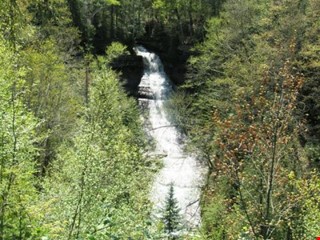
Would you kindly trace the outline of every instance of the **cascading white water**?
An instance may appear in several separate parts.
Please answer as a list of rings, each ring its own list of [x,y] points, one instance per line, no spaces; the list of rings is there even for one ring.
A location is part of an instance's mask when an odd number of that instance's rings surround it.
[[[160,171],[155,180],[151,192],[150,197],[155,206],[156,211],[162,208],[168,193],[170,184],[173,184],[175,197],[177,200],[183,217],[187,226],[191,228],[198,226],[200,223],[200,212],[199,201],[201,184],[202,184],[204,170],[194,157],[186,154],[183,150],[183,146],[179,140],[181,136],[179,132],[169,120],[164,108],[164,104],[173,88],[166,74],[163,69],[162,63],[157,55],[149,52],[144,48],[140,46],[134,49],[137,55],[142,56],[144,63],[144,74],[138,89],[147,92],[148,98],[143,100],[148,102],[149,117],[150,126],[148,130],[156,143],[155,153],[163,156],[163,167]]]

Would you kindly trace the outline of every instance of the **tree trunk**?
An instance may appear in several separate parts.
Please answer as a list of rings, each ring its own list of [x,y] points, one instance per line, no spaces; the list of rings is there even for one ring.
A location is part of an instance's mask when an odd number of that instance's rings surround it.
[[[179,27],[180,31],[179,37],[180,41],[181,44],[185,38],[184,39],[183,24],[181,21],[181,18],[179,12],[177,8],[175,8],[175,11],[178,22]]]
[[[89,93],[90,77],[89,62],[89,61],[86,62],[85,77],[85,103],[87,107],[89,103]]]
[[[110,11],[110,39],[114,39],[114,19],[115,7],[112,5],[111,4]]]
[[[189,28],[190,36],[193,36],[194,32],[193,25],[192,8],[192,1],[190,0],[189,3],[188,16],[189,14]]]
[[[263,238],[268,240],[269,236],[270,228],[269,224],[271,219],[271,211],[272,199],[272,195],[274,180],[274,176],[276,161],[277,152],[278,132],[279,128],[278,119],[279,111],[277,114],[273,128],[272,149],[271,164],[268,179],[267,191],[266,202],[266,212],[265,216],[266,226],[267,224],[265,231],[263,231]]]

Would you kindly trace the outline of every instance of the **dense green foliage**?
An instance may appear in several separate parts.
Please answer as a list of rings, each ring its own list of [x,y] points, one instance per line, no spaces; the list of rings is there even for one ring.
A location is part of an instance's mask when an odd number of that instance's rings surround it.
[[[201,152],[210,169],[206,188],[203,197],[203,230],[208,239],[313,239],[317,234],[318,225],[309,214],[317,216],[319,208],[315,206],[314,200],[307,197],[319,180],[317,171],[310,180],[310,168],[318,165],[319,157],[318,119],[319,57],[314,57],[319,54],[319,19],[314,17],[319,13],[319,3],[313,0],[307,1],[290,0],[273,2],[267,1],[236,1],[230,0],[225,3],[220,16],[211,19],[208,23],[206,40],[195,48],[196,55],[189,59],[189,78],[173,101],[180,113],[174,118],[189,135],[192,142]]]
[[[106,0],[95,0],[91,1],[87,0],[68,0],[73,20],[80,30],[84,47],[93,46],[99,52],[103,51],[106,45],[112,41],[117,40],[130,44],[137,40],[146,41],[149,39],[155,39],[163,41],[162,43],[158,42],[159,45],[164,43],[171,49],[176,48],[178,44],[188,43],[196,41],[204,37],[204,23],[208,17],[218,13],[223,0],[210,1],[200,0],[195,1],[187,0]]]
[[[153,230],[149,217],[151,208],[148,198],[149,183],[153,173],[149,160],[143,156],[146,146],[136,102],[127,97],[119,81],[119,75],[109,67],[112,60],[127,53],[126,47],[119,43],[115,43],[110,46],[103,57],[93,56],[88,49],[82,50],[80,34],[73,22],[67,1],[1,1],[0,8],[1,23],[0,56],[0,124],[0,239],[138,239],[151,238]]]
[[[42,219],[48,227],[48,235],[50,239],[77,239],[81,238],[100,239],[110,238],[117,239],[123,239],[130,236],[135,239],[144,236],[148,217],[146,184],[150,176],[147,173],[146,160],[142,156],[142,135],[139,129],[137,109],[132,101],[126,99],[124,92],[120,90],[116,75],[109,69],[105,68],[105,62],[99,62],[100,67],[96,66],[92,75],[95,80],[91,88],[89,105],[83,117],[78,122],[78,130],[71,145],[62,146],[57,159],[52,166],[50,177],[46,179],[42,202],[51,202],[47,207],[52,210],[50,218]]]
[[[176,48],[186,49],[195,44],[188,62],[188,75],[184,84],[179,87],[168,106],[175,121],[190,139],[190,148],[195,148],[210,170],[202,198],[202,218],[201,239],[311,239],[320,234],[319,224],[320,100],[320,61],[320,4],[318,0],[255,1],[251,0],[91,0],[0,0],[0,239],[162,239],[164,229],[168,238],[179,228],[178,211],[171,186],[163,216],[164,224],[154,223],[150,218],[151,207],[148,198],[149,185],[154,171],[152,160],[146,157],[146,142],[142,129],[136,101],[127,97],[119,81],[120,77],[110,66],[117,57],[130,54],[125,44],[130,46],[136,42],[152,43],[172,54],[177,54]]]
[[[39,152],[34,145],[37,140],[37,136],[35,130],[39,122],[25,107],[22,101],[22,96],[24,93],[20,90],[24,83],[23,79],[26,73],[26,69],[17,67],[18,56],[14,52],[9,50],[6,42],[0,39],[0,112],[1,116],[0,135],[0,157],[1,155],[0,172],[0,233],[1,239],[25,239],[29,237],[34,230],[33,224],[36,219],[28,220],[34,204],[33,200],[37,197],[36,180],[34,176],[36,169],[36,163],[34,160],[37,156]]]

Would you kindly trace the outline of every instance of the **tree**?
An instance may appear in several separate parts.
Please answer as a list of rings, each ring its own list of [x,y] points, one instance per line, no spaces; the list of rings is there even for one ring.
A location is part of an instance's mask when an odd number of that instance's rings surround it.
[[[319,196],[320,182],[319,174],[314,169],[310,174],[310,178],[301,180],[297,179],[293,173],[291,176],[291,181],[295,184],[299,191],[295,194],[293,196],[296,202],[297,201],[303,206],[302,211],[298,214],[300,214],[301,221],[295,224],[293,228],[293,238],[298,239],[302,237],[306,239],[310,240],[314,238],[313,236],[319,236],[320,227],[318,222],[320,217],[319,199],[315,196]]]
[[[169,239],[177,239],[179,234],[179,232],[181,229],[181,222],[182,220],[180,214],[180,209],[178,205],[178,201],[176,199],[174,195],[174,186],[172,182],[169,187],[169,189],[167,197],[165,201],[164,206],[163,213],[161,219],[164,224],[164,230],[167,235],[168,235]]]
[[[50,163],[55,159],[57,149],[63,140],[67,140],[72,133],[76,118],[77,111],[79,112],[82,100],[77,88],[78,82],[73,81],[75,70],[69,70],[67,66],[63,63],[63,59],[61,56],[54,40],[45,40],[40,42],[39,46],[31,46],[22,53],[21,63],[28,67],[29,71],[26,72],[26,79],[24,87],[26,92],[24,100],[27,106],[42,122],[38,127],[37,132],[39,136],[44,136],[38,144],[41,151],[39,158],[40,175],[44,176]]]
[[[299,114],[301,118],[306,118],[308,127],[308,131],[305,137],[305,142],[312,148],[319,146],[320,132],[319,120],[320,112],[320,86],[318,81],[320,74],[320,65],[318,55],[320,47],[319,32],[320,20],[315,16],[319,15],[320,9],[319,2],[311,0],[306,2],[305,6],[304,35],[300,36],[300,49],[297,60],[296,67],[304,74],[305,82],[300,92],[299,98],[300,102],[298,115]],[[316,158],[312,160],[313,164],[320,160]]]
[[[107,58],[100,57],[97,61],[92,63],[90,67],[92,71],[92,79],[89,103],[85,111],[85,115],[77,120],[77,132],[71,142],[66,142],[60,147],[57,159],[52,165],[51,173],[46,178],[44,185],[43,197],[44,201],[43,205],[49,205],[50,213],[50,218],[44,219],[45,225],[49,226],[48,237],[55,239],[71,239],[80,238],[109,239],[143,238],[147,233],[147,223],[150,204],[147,197],[147,182],[150,177],[146,161],[142,154],[143,152],[144,142],[136,104],[132,99],[128,99],[120,85],[116,73],[109,68]],[[111,47],[123,49],[117,43]],[[106,52],[115,54],[116,50],[109,50]]]
[[[239,2],[231,0],[225,3],[224,10],[219,17],[213,18],[208,24],[207,39],[196,48],[198,55],[189,59],[189,79],[182,89],[191,97],[186,100],[190,112],[184,113],[185,128],[198,148],[202,151],[210,169],[204,206],[213,206],[215,199],[225,199],[224,207],[231,211],[223,219],[224,225],[215,225],[204,219],[204,226],[210,236],[215,232],[227,237],[242,236],[265,239],[276,237],[293,239],[294,226],[300,225],[302,204],[293,202],[292,197],[282,194],[286,191],[294,193],[298,191],[297,187],[288,183],[288,177],[292,171],[299,180],[309,177],[306,170],[308,163],[304,146],[304,116],[299,115],[299,106],[305,106],[297,96],[306,85],[302,73],[309,73],[308,77],[314,78],[318,73],[313,47],[317,48],[318,43],[317,38],[312,38],[312,44],[304,44],[304,37],[314,31],[305,31],[306,17],[316,15],[317,8],[313,1],[308,2],[292,0],[284,2],[254,1],[245,1]],[[318,101],[311,93],[309,100]],[[297,240],[304,237],[295,232]],[[212,210],[212,214],[218,215],[219,211]],[[302,60],[300,54],[309,56]],[[234,221],[235,215],[241,221]],[[301,51],[305,47],[311,51]],[[217,216],[207,215],[213,219]],[[316,159],[316,154],[310,153]],[[316,149],[313,145],[310,150]],[[308,3],[313,9],[308,8]],[[313,92],[318,91],[313,87]]]
[[[283,227],[282,222],[290,221],[291,216],[300,208],[282,193],[296,191],[294,187],[288,183],[288,176],[291,171],[300,177],[304,174],[304,170],[307,161],[297,153],[302,151],[298,141],[298,135],[302,125],[296,122],[293,114],[296,107],[295,103],[298,91],[302,84],[301,79],[288,74],[288,65],[285,65],[279,74],[280,78],[272,93],[269,88],[270,82],[266,81],[261,87],[262,92],[253,97],[251,105],[245,104],[239,107],[237,114],[223,121],[221,128],[222,132],[216,136],[218,149],[217,155],[216,170],[221,171],[229,178],[233,191],[232,199],[239,203],[241,214],[246,220],[252,234],[258,238],[268,239],[273,236],[287,236],[291,234],[292,229]]]
[[[38,152],[35,146],[36,138],[35,130],[39,122],[25,107],[22,100],[25,69],[17,66],[19,55],[11,50],[8,42],[0,38],[0,138],[0,239],[17,239],[21,240],[33,237],[36,238],[41,230],[37,233],[38,226],[37,219],[33,211],[34,203],[38,197],[38,192],[36,188],[37,181],[35,177],[36,169],[36,159]]]

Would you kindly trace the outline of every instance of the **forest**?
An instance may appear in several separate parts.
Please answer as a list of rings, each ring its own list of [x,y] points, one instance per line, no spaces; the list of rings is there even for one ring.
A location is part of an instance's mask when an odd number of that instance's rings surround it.
[[[194,240],[261,239],[312,240],[320,234],[320,0],[26,0],[0,0],[0,240],[64,240],[187,239]],[[161,167],[160,160],[147,154],[153,147],[144,130],[139,106],[137,88],[143,72],[142,59],[134,54],[133,48],[137,45],[142,45],[157,53],[163,61],[165,69],[174,85],[174,90],[165,108],[173,122],[186,137],[186,151],[197,153],[199,160],[208,169],[201,192],[201,227],[182,234],[171,234],[180,223],[172,186],[167,197],[168,206],[161,219],[151,218],[152,206],[149,196],[152,181]]]

